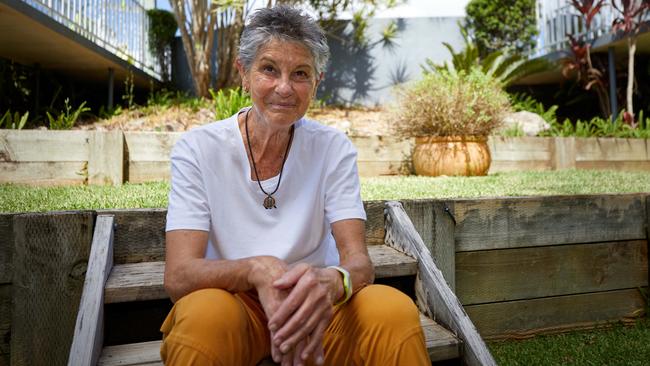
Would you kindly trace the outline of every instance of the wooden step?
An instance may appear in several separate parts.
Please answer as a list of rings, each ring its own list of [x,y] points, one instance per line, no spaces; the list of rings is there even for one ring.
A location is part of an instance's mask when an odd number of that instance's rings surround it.
[[[161,341],[146,342],[115,346],[104,347],[97,366],[119,366],[135,365],[142,366],[163,365],[159,353]],[[425,341],[430,357],[432,361],[440,361],[458,358],[460,354],[461,343],[453,334],[424,315],[420,313],[420,319],[423,329],[425,337]],[[264,363],[259,366],[274,365],[271,363]]]
[[[114,266],[105,286],[105,303],[111,303],[137,301],[164,299],[168,297],[163,287],[164,262],[143,262],[139,263],[116,265]],[[375,267],[376,278],[380,278],[413,275],[417,272],[417,262],[413,258],[385,245],[370,245],[368,248],[371,259]]]

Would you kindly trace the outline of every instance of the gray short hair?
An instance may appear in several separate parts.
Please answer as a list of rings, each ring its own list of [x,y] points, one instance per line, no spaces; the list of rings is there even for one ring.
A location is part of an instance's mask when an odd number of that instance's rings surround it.
[[[246,72],[250,69],[260,47],[274,39],[298,42],[305,46],[313,56],[316,73],[320,74],[325,68],[330,54],[325,33],[315,20],[311,16],[302,13],[299,9],[284,5],[278,5],[271,8],[262,8],[253,13],[244,29],[240,41],[239,58]]]

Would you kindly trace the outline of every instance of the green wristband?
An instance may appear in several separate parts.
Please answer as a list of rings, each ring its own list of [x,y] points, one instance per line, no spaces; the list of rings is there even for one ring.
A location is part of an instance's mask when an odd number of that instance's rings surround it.
[[[341,274],[343,283],[344,293],[344,297],[339,301],[334,304],[334,306],[338,306],[343,304],[347,302],[351,298],[353,293],[352,289],[352,285],[349,272],[345,269],[339,266],[329,266],[326,268],[331,268],[337,270]]]

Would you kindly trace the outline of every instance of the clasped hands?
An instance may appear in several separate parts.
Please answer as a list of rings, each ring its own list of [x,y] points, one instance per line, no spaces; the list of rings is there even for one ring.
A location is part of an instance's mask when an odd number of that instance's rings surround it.
[[[324,333],[333,316],[333,303],[343,295],[342,282],[337,270],[325,268],[319,268],[303,263],[290,267],[276,257],[255,257],[255,265],[249,281],[257,289],[260,301],[268,318],[268,325],[271,337],[271,352],[273,360],[283,366],[303,366],[310,358],[320,365],[324,362],[323,341]]]

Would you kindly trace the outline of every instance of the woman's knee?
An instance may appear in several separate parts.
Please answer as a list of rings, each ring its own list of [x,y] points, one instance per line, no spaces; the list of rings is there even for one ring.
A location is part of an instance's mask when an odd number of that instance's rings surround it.
[[[372,285],[363,289],[356,294],[354,298],[354,303],[359,321],[363,324],[374,326],[378,325],[393,329],[410,329],[419,326],[419,316],[417,308],[413,301],[408,296],[396,289],[385,285]]]
[[[175,330],[188,334],[205,335],[213,334],[216,332],[234,332],[241,331],[246,325],[247,319],[245,310],[240,302],[235,295],[227,291],[219,289],[201,289],[193,292],[178,300],[175,306],[175,317],[174,326]]]

